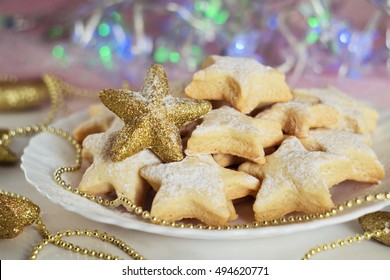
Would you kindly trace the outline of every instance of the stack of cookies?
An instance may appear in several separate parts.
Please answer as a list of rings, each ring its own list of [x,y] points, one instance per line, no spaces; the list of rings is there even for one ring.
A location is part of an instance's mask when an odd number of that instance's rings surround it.
[[[253,220],[261,221],[281,218],[293,212],[316,213],[325,211],[334,207],[330,191],[331,187],[347,180],[376,184],[384,177],[384,168],[371,148],[371,133],[376,127],[379,112],[333,88],[292,89],[285,83],[285,74],[247,58],[210,56],[181,92],[176,88],[168,94],[168,84],[162,66],[151,66],[141,92],[126,90],[106,90],[101,93],[102,104],[90,106],[89,119],[75,128],[74,135],[83,145],[83,157],[89,164],[79,185],[81,191],[95,195],[114,193],[119,197],[123,196],[143,207],[150,196],[151,200],[150,211],[152,215],[168,221],[177,221],[185,219],[196,219],[208,225],[224,225],[238,218],[236,210],[236,203],[250,203],[253,210]]]

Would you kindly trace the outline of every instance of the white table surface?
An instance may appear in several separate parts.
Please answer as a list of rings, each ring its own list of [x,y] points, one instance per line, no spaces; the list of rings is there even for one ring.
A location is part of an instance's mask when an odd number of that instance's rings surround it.
[[[76,213],[68,211],[61,206],[53,203],[27,182],[19,164],[9,167],[0,166],[0,188],[26,196],[41,208],[41,216],[48,229],[52,233],[69,229],[85,229],[98,230],[115,236],[126,242],[148,259],[183,259],[256,259],[279,260],[298,260],[310,249],[315,246],[345,238],[362,232],[361,227],[356,220],[306,231],[272,237],[240,240],[206,240],[192,239],[163,236],[122,228],[118,226],[109,225],[89,220]],[[318,254],[312,259],[390,259],[390,248],[373,241],[364,241],[358,244],[352,245]],[[30,256],[33,246],[40,241],[41,237],[36,227],[30,226],[25,228],[22,234],[11,240],[0,240],[0,259],[8,259],[15,260],[26,259]],[[39,122],[45,114],[45,110],[33,110],[29,112],[15,113],[0,113],[0,127],[11,127],[22,126]],[[109,244],[98,241],[92,238],[81,238],[72,238],[71,241],[81,246],[95,249],[123,257],[123,253]],[[48,245],[39,256],[40,259],[89,259],[87,257],[61,249],[55,246]],[[17,137],[10,148],[20,156],[30,137]],[[385,209],[390,210],[389,206]]]

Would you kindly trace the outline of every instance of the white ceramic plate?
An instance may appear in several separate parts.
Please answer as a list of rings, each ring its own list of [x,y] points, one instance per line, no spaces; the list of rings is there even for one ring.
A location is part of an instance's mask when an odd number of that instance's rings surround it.
[[[251,229],[227,230],[218,231],[208,230],[172,228],[148,223],[131,214],[119,209],[109,209],[65,190],[57,185],[53,179],[53,173],[58,167],[63,166],[73,165],[75,157],[75,152],[72,146],[65,140],[55,135],[47,133],[42,133],[33,137],[26,148],[22,157],[22,168],[28,181],[51,200],[74,212],[92,220],[109,224],[114,224],[121,227],[143,231],[157,234],[187,238],[206,239],[246,239],[273,236],[308,230],[329,225],[345,222],[355,219],[367,213],[380,210],[390,204],[390,201],[383,201],[359,206],[345,211],[331,218],[303,223],[273,226]],[[347,182],[332,188],[332,197],[336,204],[362,195],[373,193],[390,191],[390,150],[388,146],[390,142],[390,112],[383,111],[377,128],[373,136],[374,141],[373,148],[384,165],[386,170],[386,177],[377,187],[353,182]],[[71,133],[73,128],[87,117],[86,111],[74,114],[57,122],[52,126],[61,128]],[[80,182],[82,171],[64,174],[64,178],[75,187]],[[251,214],[247,207],[244,206],[237,210],[244,218],[235,223],[249,223]]]

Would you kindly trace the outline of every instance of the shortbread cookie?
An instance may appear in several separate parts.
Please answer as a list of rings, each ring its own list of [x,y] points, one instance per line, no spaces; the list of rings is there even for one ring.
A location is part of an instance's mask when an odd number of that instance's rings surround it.
[[[164,164],[149,165],[141,169],[141,174],[152,186],[157,193],[153,200],[150,214],[167,221],[178,221],[187,218],[195,218],[209,225],[223,225],[237,217],[232,200],[252,194],[258,190],[259,186],[259,181],[255,178],[245,173],[231,170],[220,167],[209,154],[193,157],[186,157],[183,161]]]
[[[369,138],[369,133],[375,129],[379,115],[377,111],[352,97],[348,96],[344,93],[336,88],[332,87],[326,88],[293,89],[293,95],[300,99],[309,98],[315,98],[320,100],[321,104],[334,108],[339,112],[338,120],[334,125],[330,125],[327,127],[334,129],[350,131],[356,133],[362,134]]]
[[[360,135],[346,131],[341,131],[326,129],[317,129],[309,132],[308,137],[304,139],[301,139],[301,143],[310,151],[321,151],[335,155],[345,157],[350,161],[343,169],[346,175],[345,180],[353,180],[361,182],[377,183],[384,178],[384,168],[371,148],[367,145],[366,138]]]
[[[315,98],[305,98],[300,96],[293,99],[294,100],[284,103],[276,103],[270,108],[258,114],[256,118],[272,120],[278,122],[282,127],[283,132],[289,135],[293,135],[299,138],[307,137],[310,128],[333,127],[337,124],[340,117],[339,115],[339,111],[325,104],[321,104],[319,99]]]
[[[149,148],[165,162],[178,161],[183,160],[182,142],[180,136],[179,128],[186,123],[196,120],[211,109],[211,105],[208,101],[198,100],[191,100],[187,98],[178,98],[168,95],[169,88],[165,71],[161,65],[155,64],[149,68],[144,84],[140,92],[136,92],[128,90],[116,90],[112,89],[104,90],[100,93],[100,99],[105,105],[125,122],[125,126],[116,137],[111,150],[111,157],[113,161],[121,161],[147,148]]]
[[[274,121],[258,119],[247,116],[228,106],[225,106],[211,111],[203,117],[203,121],[192,133],[187,143],[187,148],[184,152],[188,155],[203,154],[211,154],[220,153],[233,155],[247,159],[257,163],[264,163],[264,148],[274,146],[280,144],[283,139],[283,134],[280,125]]]
[[[106,108],[103,104],[99,103],[100,104],[92,104],[88,109],[88,119],[77,126],[73,131],[73,135],[78,142],[82,143],[87,136],[91,134],[105,132],[111,125],[113,121],[117,118],[116,115]]]
[[[118,131],[113,132],[109,130],[103,133],[94,134],[87,136],[83,143],[83,149],[86,149],[93,157],[92,163],[85,172],[79,185],[79,190],[86,193],[94,195],[104,194],[115,191],[118,197],[124,196],[129,199],[137,205],[143,205],[146,194],[148,189],[148,185],[144,179],[139,175],[139,170],[143,167],[150,164],[161,163],[159,159],[154,153],[147,149],[140,152],[119,162],[113,162],[110,157],[110,150]]]
[[[187,96],[197,99],[218,100],[222,100],[226,101],[239,111],[246,114],[250,112],[257,107],[268,103],[289,101],[292,97],[290,90],[285,81],[285,75],[273,68],[259,64],[256,60],[248,58],[227,57],[212,55],[207,58],[203,64],[202,69],[195,73],[190,84],[186,87],[185,92]]]
[[[309,213],[316,213],[331,209],[334,205],[330,193],[329,188],[336,182],[342,182],[345,178],[345,167],[350,161],[345,157],[331,154],[319,151],[307,151],[296,136],[289,136],[274,153],[266,157],[266,163],[263,165],[247,162],[241,165],[238,170],[246,172],[262,180],[261,187],[257,195],[253,208],[256,220],[270,220],[280,218],[294,211],[301,211]]]

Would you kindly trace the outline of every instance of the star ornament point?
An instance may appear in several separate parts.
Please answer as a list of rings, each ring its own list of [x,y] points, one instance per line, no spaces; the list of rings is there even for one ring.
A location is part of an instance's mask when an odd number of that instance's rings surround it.
[[[147,148],[151,149],[163,162],[179,161],[183,159],[182,143],[180,137],[179,128],[183,125],[189,122],[197,119],[211,110],[211,103],[203,100],[194,100],[186,98],[179,98],[169,95],[169,89],[167,77],[164,68],[158,64],[153,64],[148,71],[142,89],[138,92],[122,89],[118,90],[112,89],[103,90],[100,94],[100,98],[103,104],[125,122],[125,126],[120,132],[114,142],[111,152],[112,161],[120,161],[137,153]]]

